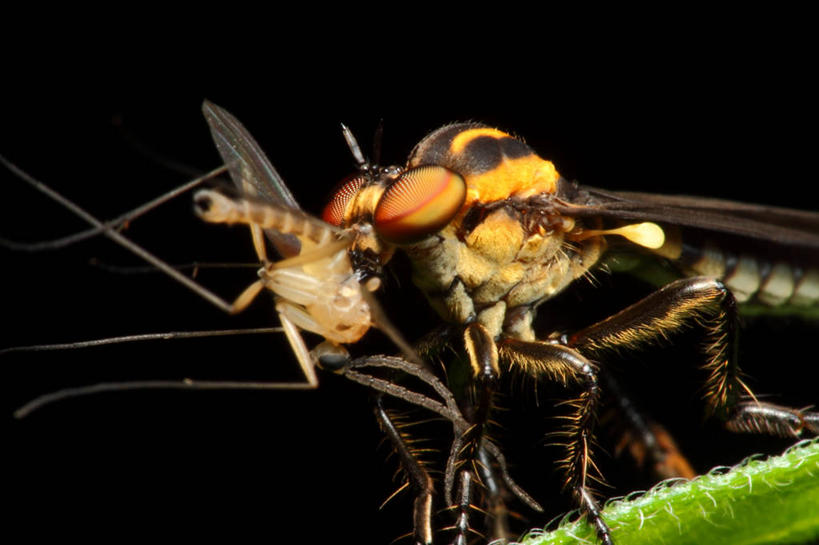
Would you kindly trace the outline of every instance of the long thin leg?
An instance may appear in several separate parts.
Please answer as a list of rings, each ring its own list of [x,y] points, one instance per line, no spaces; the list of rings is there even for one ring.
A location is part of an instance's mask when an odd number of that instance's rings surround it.
[[[706,362],[703,367],[708,373],[705,400],[708,413],[720,417],[730,430],[790,436],[797,436],[804,430],[814,433],[819,432],[819,414],[757,401],[750,389],[741,381],[736,354],[736,303],[732,294],[720,281],[705,277],[700,277],[675,281],[620,312],[564,339],[566,344],[591,357],[603,352],[623,348],[634,348],[647,343],[658,342],[687,326],[703,322],[706,329]],[[752,400],[741,400],[748,396]]]
[[[407,476],[410,485],[415,495],[413,514],[414,537],[416,545],[430,545],[432,541],[432,525],[431,521],[432,511],[432,498],[434,490],[433,482],[427,471],[412,451],[405,439],[395,425],[383,405],[383,393],[376,396],[375,411],[376,416],[382,430],[390,439],[395,450],[399,457],[401,466]]]
[[[509,363],[511,368],[517,367],[530,376],[547,378],[567,385],[571,382],[580,384],[582,388],[580,396],[571,403],[574,413],[563,432],[566,438],[566,458],[559,464],[566,478],[565,487],[572,492],[576,500],[586,514],[589,521],[595,528],[600,541],[605,545],[613,545],[610,530],[602,518],[599,506],[588,486],[589,470],[594,468],[591,458],[591,445],[600,393],[596,370],[591,362],[575,349],[557,344],[504,339],[498,345],[500,360]]]

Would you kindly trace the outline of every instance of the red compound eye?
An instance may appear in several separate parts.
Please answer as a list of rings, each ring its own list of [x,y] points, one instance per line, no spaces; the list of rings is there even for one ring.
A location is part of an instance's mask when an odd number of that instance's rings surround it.
[[[344,213],[347,205],[350,200],[357,192],[364,181],[364,177],[358,174],[352,176],[341,183],[339,188],[330,201],[325,207],[322,214],[322,219],[328,223],[336,226],[340,226],[344,218]]]
[[[397,244],[406,244],[418,241],[440,230],[451,221],[462,205],[466,194],[466,184],[460,175],[443,167],[431,165],[414,168],[402,174],[383,194],[375,210],[374,225],[380,236],[389,242]]]

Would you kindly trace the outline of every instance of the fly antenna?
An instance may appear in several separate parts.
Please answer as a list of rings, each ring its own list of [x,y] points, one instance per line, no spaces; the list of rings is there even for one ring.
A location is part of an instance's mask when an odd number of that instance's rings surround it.
[[[349,127],[342,123],[341,125],[344,138],[356,162],[359,169],[364,171],[369,170],[371,165],[365,158],[362,152],[359,144]]]

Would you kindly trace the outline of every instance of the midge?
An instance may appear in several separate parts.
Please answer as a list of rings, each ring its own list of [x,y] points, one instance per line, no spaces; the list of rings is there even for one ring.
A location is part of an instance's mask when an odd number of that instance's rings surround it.
[[[356,342],[374,325],[381,327],[405,353],[414,357],[413,350],[391,326],[368,293],[379,288],[379,278],[363,278],[352,270],[347,252],[351,237],[339,229],[302,212],[294,197],[253,139],[232,115],[206,101],[203,110],[217,147],[226,165],[127,214],[104,224],[49,188],[3,160],[13,172],[68,208],[92,225],[92,229],[50,244],[28,245],[0,239],[2,244],[13,249],[33,250],[54,248],[98,234],[103,234],[144,259],[220,308],[230,313],[242,312],[265,287],[277,296],[276,308],[284,331],[304,373],[306,383],[270,384],[275,388],[314,388],[319,386],[314,364],[320,360],[338,365],[349,357],[342,345]],[[227,302],[119,234],[118,228],[166,200],[224,171],[228,171],[243,199],[231,199],[213,190],[200,190],[195,195],[195,211],[206,221],[220,223],[244,223],[250,227],[255,250],[262,265],[258,272],[259,280],[253,283],[232,303]],[[299,330],[308,330],[326,339],[310,353]],[[283,258],[274,262],[268,259],[267,240]],[[189,382],[186,386],[219,386],[200,382]],[[23,409],[22,414],[40,405],[36,402]],[[50,396],[42,400],[49,403],[57,398]]]
[[[107,236],[229,313],[243,311],[265,288],[273,292],[280,321],[304,374],[306,382],[238,382],[195,380],[156,380],[104,383],[62,390],[35,398],[16,412],[19,418],[42,406],[63,399],[97,392],[152,388],[237,389],[311,389],[317,387],[316,365],[324,366],[379,393],[375,413],[381,427],[392,442],[406,472],[425,483],[416,503],[415,530],[421,542],[432,541],[432,482],[416,458],[416,448],[405,439],[404,425],[394,421],[391,410],[385,406],[383,396],[392,397],[436,413],[451,423],[456,437],[463,437],[470,428],[448,389],[419,360],[414,350],[389,323],[370,292],[377,290],[380,278],[364,268],[353,269],[348,252],[356,231],[341,229],[302,212],[288,188],[242,125],[230,114],[208,101],[202,107],[217,147],[226,166],[184,186],[185,190],[226,169],[242,197],[233,199],[213,190],[200,190],[194,195],[195,209],[204,220],[219,223],[243,223],[249,226],[261,266],[258,279],[230,304],[133,243],[118,231],[119,227],[164,200],[182,191],[176,190],[120,218],[103,223],[0,157],[12,172],[93,225],[91,230],[50,243],[29,245],[0,239],[2,245],[15,249],[32,250],[53,248],[98,234]],[[487,464],[486,478],[496,480],[530,507],[541,510],[537,503],[513,482],[506,469],[505,460],[498,447],[481,437],[476,448]],[[343,345],[357,342],[373,325],[382,329],[404,353],[405,357],[366,356],[352,360]],[[5,349],[1,352],[92,346],[136,339],[129,337],[77,343]],[[350,132],[345,129],[346,138],[364,176],[387,171],[367,164]],[[384,374],[414,378],[432,392],[436,399],[385,378]],[[306,330],[321,336],[326,340],[310,351],[301,333]],[[207,331],[190,334],[146,335],[134,337],[147,338],[206,336]],[[268,257],[268,242],[284,259],[272,262]],[[457,461],[453,453],[448,463],[454,475]]]

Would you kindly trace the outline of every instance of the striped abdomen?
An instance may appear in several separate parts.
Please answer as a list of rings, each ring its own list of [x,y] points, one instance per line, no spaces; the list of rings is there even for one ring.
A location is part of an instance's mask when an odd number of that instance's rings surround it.
[[[819,268],[809,265],[798,265],[792,260],[762,257],[739,251],[734,252],[723,248],[712,242],[705,242],[699,249],[685,246],[679,261],[682,270],[689,276],[699,275],[715,277],[723,281],[733,293],[739,303],[758,302],[768,306],[819,307]]]

